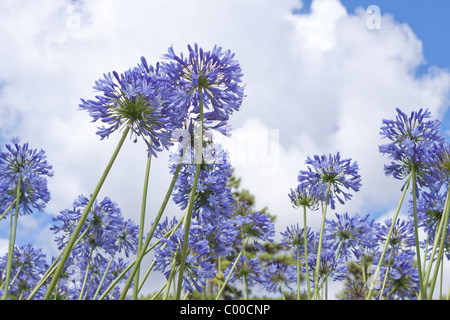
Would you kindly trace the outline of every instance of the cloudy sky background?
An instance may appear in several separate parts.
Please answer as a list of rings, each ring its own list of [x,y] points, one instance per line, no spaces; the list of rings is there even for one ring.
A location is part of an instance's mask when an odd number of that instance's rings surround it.
[[[400,196],[400,183],[383,175],[383,166],[387,160],[377,151],[381,141],[379,131],[382,119],[395,117],[396,106],[407,112],[427,107],[449,130],[448,111],[450,92],[450,67],[444,37],[448,36],[449,24],[444,25],[446,2],[435,0],[426,7],[418,1],[268,0],[183,1],[179,0],[125,1],[98,0],[85,2],[53,0],[35,1],[0,1],[0,148],[14,136],[19,136],[33,148],[44,149],[56,174],[49,182],[52,198],[45,213],[19,218],[18,245],[30,240],[51,256],[57,253],[50,227],[52,216],[69,207],[79,194],[88,195],[92,192],[120,137],[116,134],[103,142],[95,135],[96,127],[86,112],[77,110],[81,98],[94,98],[93,84],[103,73],[115,70],[121,72],[136,65],[143,55],[151,65],[156,63],[172,44],[176,52],[186,52],[186,45],[196,43],[207,50],[217,44],[234,52],[243,70],[247,96],[240,111],[233,115],[231,122],[236,134],[229,144],[237,176],[242,177],[242,185],[255,195],[258,208],[266,207],[277,216],[277,233],[284,231],[287,225],[303,221],[300,212],[292,208],[287,193],[296,186],[298,170],[306,168],[304,162],[308,155],[336,153],[359,162],[363,187],[346,206],[337,206],[335,213],[370,214],[378,220],[392,215]],[[141,197],[146,159],[145,144],[126,142],[98,198],[107,196],[119,204],[125,216],[139,222]],[[170,181],[166,151],[152,161],[147,221],[151,221],[159,207]],[[9,223],[0,222],[0,252],[6,252]],[[372,24],[374,15],[365,11],[371,4],[381,8],[380,27]],[[320,216],[317,212],[308,215],[308,224],[319,229]],[[168,213],[180,214],[175,205],[169,204]],[[145,289],[153,292],[161,281]],[[249,141],[258,148],[243,147]],[[330,209],[328,218],[335,214]]]

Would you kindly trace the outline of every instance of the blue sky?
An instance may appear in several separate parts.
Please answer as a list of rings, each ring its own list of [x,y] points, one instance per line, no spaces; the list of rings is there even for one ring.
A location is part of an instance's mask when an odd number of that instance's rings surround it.
[[[422,42],[426,62],[417,69],[417,76],[423,75],[426,70],[431,66],[436,66],[450,70],[450,42],[449,38],[450,28],[450,20],[448,15],[450,11],[450,1],[444,0],[432,0],[430,1],[415,0],[341,0],[341,2],[351,14],[358,7],[368,8],[371,4],[379,6],[382,14],[389,13],[393,15],[395,20],[401,23],[407,23]],[[448,110],[442,120],[443,128],[450,129],[450,110]]]
[[[79,99],[92,97],[92,84],[105,72],[133,67],[143,54],[152,65],[172,44],[177,52],[185,51],[186,44],[196,42],[205,48],[220,45],[235,52],[243,68],[247,97],[240,111],[233,116],[232,126],[245,132],[267,132],[275,128],[279,134],[277,171],[273,174],[264,173],[265,163],[235,165],[236,172],[242,179],[242,184],[256,196],[258,207],[268,206],[271,213],[277,215],[277,232],[296,220],[297,214],[288,201],[287,193],[296,183],[296,177],[308,155],[341,152],[341,156],[352,158],[360,163],[363,179],[363,189],[342,209],[353,213],[369,213],[377,217],[388,215],[396,205],[399,197],[399,184],[384,176],[382,169],[387,160],[379,155],[377,146],[381,143],[378,133],[382,118],[394,116],[397,105],[406,111],[427,106],[433,113],[442,114],[445,128],[450,129],[449,97],[450,93],[450,44],[448,40],[450,1],[384,0],[310,0],[299,10],[299,0],[220,0],[221,10],[218,16],[216,2],[209,0],[172,0],[173,5],[167,7],[167,0],[133,1],[133,6],[123,1],[101,0],[80,2],[79,8],[76,1],[47,0],[45,4],[24,0],[0,2],[0,141],[2,147],[13,136],[19,136],[33,148],[44,149],[56,175],[48,182],[53,196],[44,214],[20,218],[19,241],[23,243],[30,239],[51,253],[55,252],[48,229],[53,215],[68,207],[78,195],[91,192],[115,145],[117,136],[104,141],[95,136],[96,126],[86,114],[77,110]],[[139,157],[141,144],[126,144],[100,193],[116,201],[128,218],[139,221],[141,191],[123,185],[140,187],[146,159]],[[167,173],[166,153],[152,163],[152,180],[167,186],[170,177]],[[369,5],[379,5],[382,15],[381,30],[367,30],[364,11]],[[150,192],[149,213],[159,205],[166,190],[154,187]],[[4,248],[9,222],[0,222],[0,249]],[[311,226],[320,225],[320,216],[310,215]],[[364,12],[354,12],[360,6]],[[393,14],[390,20],[385,14]]]

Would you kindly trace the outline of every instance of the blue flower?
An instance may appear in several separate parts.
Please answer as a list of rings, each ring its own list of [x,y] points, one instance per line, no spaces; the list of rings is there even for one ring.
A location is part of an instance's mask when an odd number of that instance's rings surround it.
[[[416,183],[420,186],[431,187],[436,181],[430,171],[428,160],[431,151],[436,143],[442,142],[444,138],[440,132],[440,122],[437,120],[426,120],[431,117],[431,113],[427,110],[420,109],[419,111],[412,112],[409,117],[397,107],[397,115],[395,120],[383,120],[383,125],[380,133],[382,137],[390,140],[390,143],[379,146],[379,151],[383,154],[385,154],[392,160],[390,165],[385,165],[384,171],[387,176],[391,175],[397,179],[402,180],[410,174],[413,168],[417,177]]]
[[[286,231],[280,233],[282,237],[280,244],[284,246],[288,249],[291,249],[294,255],[293,257],[296,261],[297,256],[304,258],[305,251],[304,236],[304,228],[300,228],[298,224],[295,225],[287,226]],[[308,226],[307,231],[307,245],[314,240],[314,232]],[[310,254],[310,252],[307,253]]]
[[[234,58],[234,54],[229,51],[225,51],[220,47],[216,46],[210,51],[205,51],[196,44],[193,46],[188,45],[188,54],[185,58],[182,53],[178,56],[174,51],[173,47],[168,48],[168,53],[163,56],[165,61],[161,63],[161,69],[167,76],[170,80],[174,89],[171,99],[171,105],[174,105],[178,109],[184,110],[183,115],[193,114],[191,115],[199,114],[199,102],[203,100],[205,108],[209,111],[204,113],[204,119],[208,121],[227,121],[232,113],[239,110],[244,96],[244,88],[241,84],[242,72],[239,64]]]
[[[188,246],[182,285],[184,289],[192,293],[194,289],[201,292],[205,286],[207,280],[215,277],[216,273],[215,265],[212,260],[207,240],[201,238],[194,234],[190,234],[188,241]],[[172,267],[178,268],[181,263],[181,258],[184,239],[184,229],[178,229],[168,238],[161,238],[161,244],[156,248],[155,255],[155,270],[161,271],[168,278]]]
[[[228,219],[222,216],[218,216],[212,223],[210,220],[194,220],[190,232],[208,241],[208,245],[210,249],[210,253],[217,257],[220,256],[225,257],[231,254],[235,248],[234,245],[238,239],[239,231],[236,227],[234,220]]]
[[[253,241],[254,247],[259,249],[263,249],[263,246],[258,242],[263,241],[261,242],[267,241],[272,242],[275,235],[275,228],[273,223],[269,217],[266,214],[258,212],[254,212],[245,217],[240,215],[236,217],[236,224],[241,233],[242,239],[249,239],[249,241]]]
[[[81,241],[73,248],[72,255],[86,258],[94,251],[112,256],[123,249],[127,257],[130,253],[136,253],[137,245],[138,230],[136,225],[131,221],[125,221],[117,204],[106,196],[101,202],[95,201],[86,219],[81,231],[82,236]],[[50,227],[57,235],[55,240],[60,248],[64,247],[72,234],[77,222],[89,201],[87,197],[81,195],[73,202],[73,209],[66,209],[61,211],[53,220],[61,223]]]
[[[229,282],[232,283],[237,280],[242,280],[245,276],[246,285],[249,287],[253,286],[258,283],[262,282],[261,276],[262,277],[264,271],[262,269],[259,265],[260,262],[258,258],[248,259],[245,255],[241,255],[230,277]],[[232,267],[231,266],[235,263],[237,256],[225,270],[224,273],[225,279],[229,275]]]
[[[19,203],[21,214],[31,214],[33,208],[42,211],[47,203],[50,199],[50,193],[47,186],[47,177],[53,177],[52,166],[48,164],[44,150],[30,149],[27,143],[20,145],[20,138],[11,138],[12,145],[6,144],[6,151],[0,151],[0,207],[7,207],[13,202],[16,197],[16,189],[20,178],[21,193]]]
[[[277,262],[273,262],[267,269],[263,274],[261,278],[261,282],[264,288],[269,292],[279,292],[283,293],[284,288],[288,288],[292,290],[289,284],[296,282],[297,278],[296,271],[296,267],[293,265],[288,265],[287,263]]]
[[[11,277],[10,287],[8,291],[8,296],[10,297],[23,298],[28,296],[43,276],[49,267],[46,260],[46,256],[40,248],[35,248],[31,243],[23,246],[17,246],[14,248],[12,264]],[[0,257],[0,283],[4,282],[8,253],[6,253],[4,257]],[[41,299],[45,293],[45,288],[40,288],[33,299]],[[1,287],[0,292],[3,295],[5,289]]]
[[[220,145],[216,144],[214,145],[207,145],[204,150],[206,155],[220,155],[220,161],[203,162],[201,166],[196,189],[196,196],[193,208],[193,218],[198,216],[202,219],[213,221],[220,216],[231,218],[234,207],[234,200],[231,193],[231,188],[227,187],[227,182],[231,175],[231,166],[227,157]],[[183,163],[174,187],[173,200],[177,204],[183,209],[187,207],[194,180],[196,165],[189,163]],[[170,169],[173,174],[178,163],[179,153],[171,158]]]
[[[140,135],[147,144],[148,149],[153,155],[172,144],[170,140],[173,130],[181,126],[182,122],[179,116],[180,111],[168,107],[167,94],[167,87],[161,77],[159,70],[147,65],[146,59],[142,57],[141,62],[137,67],[131,68],[119,75],[116,71],[104,75],[103,79],[96,81],[93,88],[102,93],[95,96],[96,100],[89,100],[81,99],[80,109],[88,112],[96,123],[100,119],[106,126],[99,127],[98,134],[102,140],[117,130],[128,127],[136,140]]]
[[[312,158],[308,157],[305,163],[309,165],[308,170],[301,170],[298,176],[298,180],[300,184],[311,185],[315,185],[320,191],[324,187],[330,186],[329,202],[333,210],[335,207],[334,197],[342,204],[344,204],[344,200],[351,200],[352,194],[346,190],[360,191],[361,183],[361,178],[358,172],[359,168],[356,162],[351,163],[351,159],[341,159],[339,153],[333,156],[330,154],[327,158],[326,154],[321,156],[316,155]]]
[[[326,184],[299,184],[295,189],[291,189],[290,193],[288,194],[292,204],[294,208],[304,207],[314,211],[318,209],[320,202],[325,200],[326,192]]]
[[[358,215],[351,217],[347,213],[341,214],[336,213],[337,221],[333,220],[327,220],[326,223],[324,235],[325,239],[330,243],[331,248],[339,253],[344,259],[348,259],[351,255],[351,253],[362,248],[367,248],[375,246],[376,240],[375,235],[373,232],[372,224],[368,219],[369,215],[362,217]]]

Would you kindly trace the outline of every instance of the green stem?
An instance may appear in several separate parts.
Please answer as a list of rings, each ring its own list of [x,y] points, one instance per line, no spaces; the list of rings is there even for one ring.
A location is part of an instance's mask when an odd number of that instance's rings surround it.
[[[64,253],[52,279],[43,300],[49,300],[62,272],[66,262],[71,252],[75,242],[81,230],[90,211],[93,204],[96,199],[105,180],[119,152],[130,129],[130,127],[126,127],[118,144],[99,181],[75,229],[64,250]]]
[[[324,203],[322,215],[322,220],[320,234],[318,248],[316,265],[315,276],[315,283],[313,295],[314,299],[317,299],[318,291],[319,278],[322,247],[324,228],[325,227],[326,213],[328,204],[329,194],[330,194],[331,182],[329,182],[327,187],[325,203]]]
[[[90,264],[92,257],[93,252],[93,248],[92,247],[90,254],[89,253],[89,258],[87,262],[87,268],[86,266],[85,276],[83,282],[82,288],[80,289],[79,300],[81,300],[83,295],[84,290],[88,276],[88,275],[90,268]]]
[[[443,217],[441,218],[444,218],[443,229],[442,234],[440,239],[440,243],[437,260],[435,266],[435,268],[432,280],[431,279],[430,290],[428,296],[428,300],[431,300],[432,298],[435,285],[438,272],[439,271],[440,263],[443,257],[447,228],[448,224],[449,212],[449,207],[448,207],[450,203],[446,203],[446,206],[444,210]],[[448,193],[450,193],[450,189],[449,187]]]
[[[114,257],[111,257],[111,258],[106,269],[99,285],[98,286],[93,298],[94,301],[98,295],[106,277],[112,263],[114,259]]]
[[[230,278],[241,256],[242,255],[249,240],[249,238],[247,238],[240,252],[236,258],[223,284],[221,289],[218,293],[215,300],[218,300],[221,296],[224,289],[227,285]]]
[[[184,152],[179,160],[178,164],[170,185],[168,189],[165,197],[153,224],[152,225],[144,243],[141,249],[141,252],[138,253],[136,259],[133,263],[135,267],[132,270],[125,284],[119,299],[121,300],[125,299],[128,290],[132,282],[137,271],[136,265],[140,264],[144,256],[147,252],[147,248],[151,240],[160,220],[169,200],[171,195],[179,173],[184,157]]]
[[[203,143],[203,121],[204,123],[203,115],[203,98],[202,87],[199,88],[200,100],[199,104],[200,118],[200,125],[199,140],[197,143],[197,157],[193,157],[196,161],[196,169],[192,188],[189,200],[187,217],[185,221],[186,224],[181,257],[177,288],[176,300],[180,300],[183,279],[183,275],[185,266],[185,261],[187,254],[190,226],[192,218],[193,212],[194,200],[196,193],[197,185],[201,167],[203,161],[202,157]]]
[[[10,209],[11,211],[11,209],[16,202],[17,200],[17,198],[14,199],[14,200],[8,207],[0,217],[0,222],[8,212]]]
[[[20,192],[21,184],[21,178],[19,174],[16,190],[15,216],[11,214],[10,231],[8,251],[8,255],[7,264],[5,284],[4,294],[1,300],[6,300],[7,298],[10,284],[10,280],[12,264],[14,252],[15,242],[17,227],[17,222],[19,214],[19,199],[21,195],[21,190]],[[14,225],[13,223],[14,220]]]
[[[392,264],[392,257],[394,252],[394,248],[392,248],[390,254],[388,261],[388,265],[385,273],[385,277],[384,278],[382,287],[379,294],[379,300],[382,300],[382,297],[385,287],[389,273],[390,268]]]
[[[146,204],[147,200],[148,190],[149,177],[152,155],[150,153],[147,159],[147,163],[146,167],[144,183],[142,200],[141,213],[140,221],[139,236],[137,254],[142,250],[144,225],[145,221]],[[139,284],[139,279],[140,265],[141,264],[137,265],[137,269],[135,277],[135,282],[133,283]],[[137,299],[138,290],[138,286],[136,284],[133,289],[133,294],[132,299],[135,300]]]
[[[400,210],[410,182],[411,178],[411,174],[410,174],[403,188],[404,188],[396,211],[388,234],[386,240],[381,256],[374,275],[367,297],[367,300],[371,300],[373,289],[375,287],[375,283],[381,268],[381,264],[383,263],[386,252],[397,220]]]
[[[412,183],[413,203],[414,225],[415,236],[416,252],[417,265],[419,277],[419,288],[420,292],[419,297],[420,300],[423,300],[424,296],[422,268],[419,239],[418,227],[417,214],[417,200],[416,191],[417,193],[416,186],[416,175],[414,166],[413,164],[412,173]]]
[[[304,206],[304,213],[303,211],[304,219],[304,240],[305,254],[304,252],[305,258],[306,275],[307,291],[307,295],[309,301],[311,298],[310,286],[309,267],[308,258],[307,239],[307,221],[306,210],[306,206]]]
[[[57,258],[56,258],[52,264],[47,270],[41,279],[36,285],[33,289],[29,296],[28,295],[27,300],[31,300],[37,292],[47,280],[50,276],[55,270],[59,261],[60,257],[62,256],[63,252],[61,252]],[[78,243],[80,241],[90,228],[92,226],[93,222],[92,221],[83,233],[82,233],[75,243],[74,245],[75,247]]]
[[[439,224],[435,232],[435,238],[434,238],[430,261],[426,270],[425,276],[424,279],[424,289],[425,291],[428,287],[428,282],[434,260],[435,259],[433,259],[436,253],[438,242],[439,244],[440,237],[443,227],[445,219],[445,216],[449,214],[450,194],[450,189],[447,193],[446,200],[444,205],[444,209],[441,216]]]

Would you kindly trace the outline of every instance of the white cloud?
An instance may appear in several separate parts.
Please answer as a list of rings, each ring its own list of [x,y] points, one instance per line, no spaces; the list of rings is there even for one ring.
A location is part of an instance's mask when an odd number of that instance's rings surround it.
[[[382,118],[393,118],[396,106],[408,111],[420,107],[428,108],[439,118],[448,106],[450,74],[435,67],[420,78],[415,77],[415,70],[424,60],[421,41],[406,24],[399,24],[389,15],[382,15],[381,30],[367,29],[365,10],[350,15],[338,0],[314,0],[309,14],[292,15],[291,10],[299,5],[298,1],[238,0],[221,1],[219,7],[215,1],[85,1],[75,11],[72,2],[49,0],[38,4],[28,1],[1,2],[0,7],[0,60],[0,134],[4,141],[18,134],[33,147],[44,149],[55,170],[55,177],[49,181],[53,199],[47,208],[51,215],[70,206],[75,196],[92,192],[118,140],[118,134],[104,142],[95,137],[95,126],[86,113],[76,110],[80,97],[93,98],[92,85],[104,72],[121,71],[136,64],[142,54],[153,65],[172,43],[176,51],[185,51],[187,44],[196,42],[207,49],[217,44],[235,52],[244,72],[247,96],[241,110],[231,118],[235,129],[277,131],[279,135],[278,166],[274,172],[267,171],[267,163],[236,164],[236,173],[243,178],[242,184],[254,194],[259,207],[268,206],[270,212],[278,216],[277,230],[282,231],[286,225],[301,220],[300,213],[291,207],[287,194],[295,185],[298,171],[305,168],[306,155],[341,152],[341,156],[358,161],[363,179],[363,188],[346,207],[337,207],[338,211],[369,213],[390,210],[400,195],[399,183],[383,176],[383,164],[387,161],[377,151],[382,142],[378,133]],[[119,204],[125,215],[138,221],[145,164],[144,145],[126,142],[99,196],[110,197]],[[167,166],[167,154],[161,154],[152,164],[148,222],[152,219],[161,202],[170,178]],[[312,214],[308,218],[312,226],[319,226],[319,214]]]

